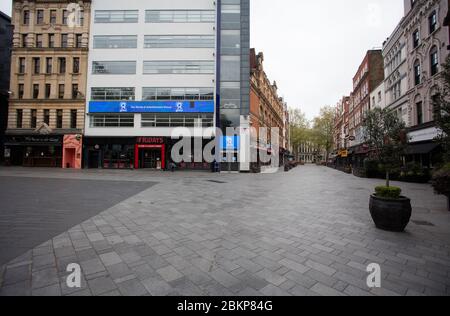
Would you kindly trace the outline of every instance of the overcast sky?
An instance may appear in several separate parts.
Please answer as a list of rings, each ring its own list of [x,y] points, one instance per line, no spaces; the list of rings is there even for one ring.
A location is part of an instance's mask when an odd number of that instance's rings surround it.
[[[276,80],[281,94],[291,107],[299,107],[312,119],[323,105],[335,105],[344,94],[349,94],[352,88],[352,79],[367,50],[381,47],[383,42],[392,32],[403,15],[403,0],[251,0],[252,6],[251,46],[265,53],[265,68],[270,80]],[[0,10],[11,15],[11,0],[1,0]]]

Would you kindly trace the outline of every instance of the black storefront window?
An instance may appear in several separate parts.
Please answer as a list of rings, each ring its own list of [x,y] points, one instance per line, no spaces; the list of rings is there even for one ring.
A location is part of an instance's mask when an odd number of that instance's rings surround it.
[[[109,169],[132,169],[134,166],[134,159],[136,139],[132,138],[86,138],[85,141],[84,153],[85,157],[84,167],[96,169],[98,168]]]

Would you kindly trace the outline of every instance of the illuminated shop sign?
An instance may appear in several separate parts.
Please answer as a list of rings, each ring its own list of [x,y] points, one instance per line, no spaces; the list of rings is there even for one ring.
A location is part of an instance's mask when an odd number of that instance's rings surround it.
[[[239,150],[240,146],[240,137],[236,135],[232,136],[223,136],[221,137],[221,141],[220,143],[222,147],[221,150],[224,151],[232,151]]]
[[[91,101],[89,104],[89,113],[214,113],[215,106],[214,101],[137,101]]]

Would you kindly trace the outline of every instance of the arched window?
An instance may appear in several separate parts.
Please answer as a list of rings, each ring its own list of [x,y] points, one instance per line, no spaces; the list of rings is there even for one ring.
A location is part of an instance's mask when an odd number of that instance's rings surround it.
[[[421,82],[421,68],[420,61],[418,60],[416,60],[414,64],[414,79],[415,85],[419,85]]]
[[[430,52],[430,70],[431,76],[433,76],[437,74],[439,70],[439,63],[438,54],[438,50],[436,46],[433,46]]]

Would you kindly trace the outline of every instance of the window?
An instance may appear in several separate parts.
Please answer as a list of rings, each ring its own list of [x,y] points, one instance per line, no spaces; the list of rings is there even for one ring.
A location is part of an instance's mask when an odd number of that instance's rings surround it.
[[[23,99],[24,95],[24,84],[19,84],[18,87],[18,99]]]
[[[27,43],[27,34],[23,34],[21,35],[22,47],[26,48],[28,46]]]
[[[63,127],[63,111],[62,109],[58,109],[56,112],[56,128],[58,129],[62,129]]]
[[[238,56],[222,56],[221,61],[221,80],[224,81],[239,81],[240,79],[240,72],[241,68],[240,61],[240,57]]]
[[[136,61],[93,61],[93,74],[136,74]]]
[[[72,84],[72,99],[76,99],[78,96],[79,92],[78,88],[78,84]]]
[[[44,109],[44,123],[48,125],[50,125],[50,110],[48,109]]]
[[[39,96],[39,84],[33,84],[33,99],[37,99]]]
[[[48,47],[50,48],[54,48],[55,46],[55,35],[53,34],[48,34]]]
[[[135,88],[128,87],[106,88],[98,87],[96,88],[91,88],[91,100],[96,101],[131,101],[135,100]]]
[[[106,115],[92,115],[91,118],[90,123],[91,127],[134,127],[134,115],[132,114],[110,114]]]
[[[74,59],[73,57],[73,73],[75,74],[79,74],[80,70],[80,59],[79,57],[75,57]]]
[[[215,37],[206,35],[204,36],[145,36],[144,45],[145,48],[215,48]]]
[[[61,47],[63,48],[67,48],[68,46],[68,34],[61,34]]]
[[[175,11],[169,10],[146,10],[146,23],[211,23],[215,22],[215,11],[211,10],[195,10],[187,11],[179,10]]]
[[[191,113],[177,114],[141,114],[141,127],[145,128],[152,127],[210,127],[214,126],[214,119],[213,114],[201,114]]]
[[[46,74],[51,74],[53,69],[52,70],[53,66],[52,68],[53,59],[51,57],[47,57],[46,60]]]
[[[67,10],[63,10],[62,15],[62,23],[63,25],[67,25],[68,23],[68,12]]]
[[[433,120],[435,120],[440,119],[442,115],[441,110],[441,104],[440,106],[441,97],[439,93],[437,94],[432,95],[431,100],[432,100],[433,116]]]
[[[31,112],[31,116],[30,127],[32,128],[36,128],[37,126],[37,111],[36,109],[32,109]]]
[[[120,49],[137,48],[137,36],[133,35],[124,35],[120,36],[94,36],[94,49]]]
[[[222,4],[221,11],[221,26],[223,30],[238,29],[240,29],[241,18],[240,5],[238,4]]]
[[[23,110],[21,109],[17,109],[16,112],[16,128],[22,128],[23,126]]]
[[[213,61],[144,61],[144,66],[143,73],[146,74],[214,74],[215,67]]]
[[[20,57],[19,60],[19,69],[18,69],[20,74],[24,74],[26,69],[26,59],[24,57]]]
[[[36,24],[38,24],[39,25],[44,24],[44,11],[42,10],[37,10],[36,13]]]
[[[421,82],[421,69],[420,62],[417,60],[414,65],[414,79],[415,85],[419,85]]]
[[[36,48],[42,48],[43,46],[43,35],[41,34],[36,34]]]
[[[240,86],[240,82],[222,82],[221,85],[221,94],[220,105],[222,109],[238,109],[240,105],[241,93]]]
[[[240,44],[241,42],[241,35],[239,30],[225,30],[221,31],[221,51],[222,55],[239,55],[241,50]]]
[[[58,98],[60,99],[64,99],[65,93],[65,85],[63,84],[59,84],[58,89]]]
[[[423,109],[422,102],[418,102],[416,105],[417,121],[417,125],[419,125],[423,124]]]
[[[59,69],[59,73],[61,74],[65,74],[66,72],[66,58],[62,57],[61,57],[59,58],[58,59]]]
[[[433,46],[430,52],[430,66],[431,76],[433,76],[437,74],[439,70],[438,68],[439,64],[438,55],[438,50],[436,46]]]
[[[430,34],[436,31],[437,27],[437,12],[435,11],[433,11],[431,15],[430,15],[428,19],[429,21],[429,32]]]
[[[57,22],[57,11],[55,10],[50,10],[50,24],[55,25]]]
[[[413,48],[417,48],[419,46],[420,42],[420,34],[419,30],[417,30],[413,32]]]
[[[94,23],[138,23],[138,17],[139,13],[138,10],[96,10],[94,17]]]
[[[30,19],[30,14],[29,10],[24,10],[23,12],[22,19],[22,23],[25,25],[29,25]]]
[[[79,13],[79,24],[80,26],[84,26],[84,12],[82,9]]]
[[[72,129],[76,129],[77,127],[77,110],[75,109],[73,110],[71,110],[70,117],[70,128]]]
[[[144,87],[143,92],[142,99],[147,101],[151,100],[158,101],[164,100],[179,101],[183,101],[214,100],[214,88],[156,88]]]
[[[46,84],[45,87],[45,98],[48,99],[50,98],[51,94],[51,84]]]
[[[33,58],[33,66],[34,74],[40,74],[40,58]]]
[[[82,34],[76,34],[76,48],[81,48],[82,46]]]

